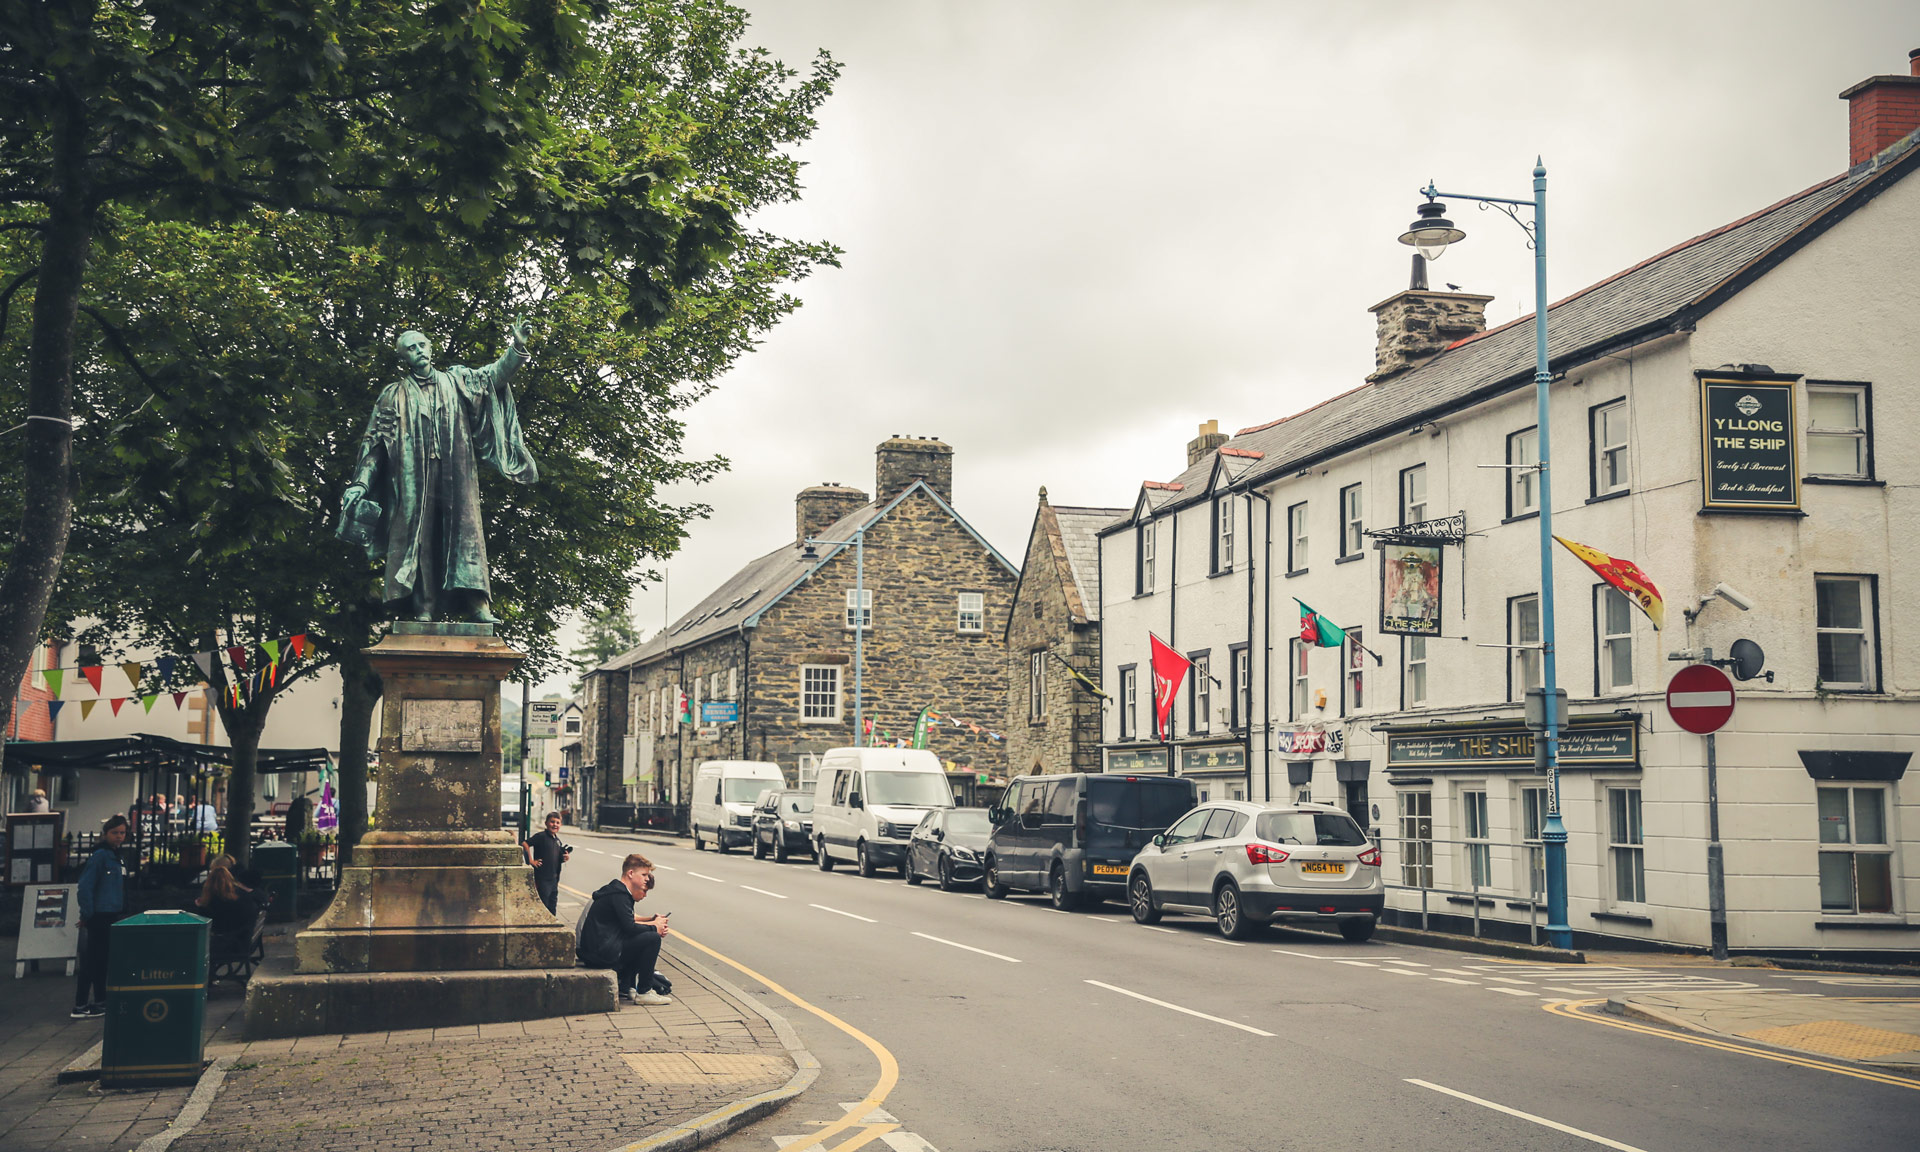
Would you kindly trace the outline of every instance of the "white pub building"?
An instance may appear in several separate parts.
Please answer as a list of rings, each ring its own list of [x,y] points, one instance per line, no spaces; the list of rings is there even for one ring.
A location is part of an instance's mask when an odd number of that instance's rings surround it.
[[[1206,799],[1310,799],[1342,805],[1383,841],[1390,922],[1526,940],[1545,920],[1541,832],[1547,796],[1523,717],[1524,694],[1541,679],[1538,449],[1551,437],[1555,534],[1638,564],[1664,596],[1664,631],[1566,550],[1554,555],[1558,682],[1569,696],[1559,767],[1568,856],[1569,920],[1577,946],[1710,946],[1708,739],[1680,729],[1665,707],[1667,681],[1688,662],[1728,659],[1744,639],[1736,708],[1715,739],[1728,946],[1733,950],[1834,956],[1920,952],[1920,777],[1908,773],[1920,740],[1920,645],[1908,636],[1920,564],[1920,82],[1919,57],[1910,76],[1873,77],[1843,93],[1852,111],[1851,167],[1836,176],[1577,291],[1549,309],[1552,427],[1536,426],[1533,317],[1484,331],[1485,296],[1411,289],[1378,304],[1377,368],[1365,384],[1297,414],[1227,436],[1204,426],[1179,477],[1143,485],[1131,514],[1100,534],[1106,769],[1191,775]],[[1149,632],[1193,661],[1167,731],[1155,731]],[[1301,602],[1348,632],[1339,649],[1301,641]]]

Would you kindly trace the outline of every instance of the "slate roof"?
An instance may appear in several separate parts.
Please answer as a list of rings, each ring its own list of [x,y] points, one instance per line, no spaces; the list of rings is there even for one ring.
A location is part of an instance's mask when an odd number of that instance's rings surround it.
[[[1053,510],[1059,526],[1072,581],[1077,588],[1086,620],[1096,623],[1100,618],[1101,593],[1099,574],[1098,531],[1128,512],[1123,508],[1095,508],[1054,505]]]
[[[1685,328],[1833,224],[1912,171],[1920,160],[1920,146],[1882,165],[1862,167],[1819,184],[1753,214],[1685,242],[1549,306],[1549,359],[1556,372],[1625,344]],[[1236,432],[1228,446],[1264,454],[1244,476],[1251,485],[1263,483],[1446,413],[1531,384],[1535,365],[1534,316],[1530,315],[1460,341],[1419,366],[1385,380],[1352,389],[1286,418]],[[1148,481],[1140,495],[1156,513],[1209,498],[1216,453],[1210,453],[1170,481],[1182,490]],[[1130,525],[1141,507],[1138,499],[1126,517],[1104,526],[1103,534]]]
[[[799,544],[791,541],[747,564],[665,629],[641,645],[601,665],[598,670],[615,670],[631,667],[743,627],[756,627],[760,616],[800,584],[809,573],[852,546],[819,546],[816,559],[806,559]],[[917,489],[923,490],[1012,573],[1019,571],[928,486],[918,480],[896,496],[862,505],[819,532],[817,540],[851,540],[855,530],[876,524]]]

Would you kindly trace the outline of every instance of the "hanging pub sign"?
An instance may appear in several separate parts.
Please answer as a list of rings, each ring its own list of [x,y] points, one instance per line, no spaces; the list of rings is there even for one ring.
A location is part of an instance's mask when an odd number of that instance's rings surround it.
[[[1438,636],[1441,632],[1442,550],[1440,544],[1381,543],[1379,547],[1381,556],[1381,633],[1420,636]]]
[[[1703,508],[1708,509],[1796,512],[1800,509],[1799,480],[1796,453],[1794,382],[1702,378],[1703,432]]]

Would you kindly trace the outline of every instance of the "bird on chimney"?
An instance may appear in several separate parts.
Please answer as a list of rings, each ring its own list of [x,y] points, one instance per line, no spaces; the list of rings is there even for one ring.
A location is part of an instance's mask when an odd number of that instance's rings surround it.
[[[1459,285],[1450,282],[1446,284],[1447,289],[1451,291],[1458,292],[1462,290]]]

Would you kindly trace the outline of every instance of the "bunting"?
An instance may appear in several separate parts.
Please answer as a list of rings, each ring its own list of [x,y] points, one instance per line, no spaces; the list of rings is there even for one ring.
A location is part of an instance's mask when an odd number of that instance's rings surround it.
[[[103,667],[98,665],[84,666],[79,670],[98,696],[102,691]]]
[[[60,694],[65,670],[58,668],[50,668],[43,671],[43,678],[48,687],[57,699]]]
[[[142,662],[136,661],[122,662],[119,667],[127,677],[134,693],[138,693],[141,681],[144,674],[144,666]]]
[[[306,632],[284,637],[267,639],[255,646],[265,659],[251,659],[249,647],[237,646],[190,654],[190,658],[205,682],[214,681],[216,664],[225,655],[233,671],[228,681],[246,685],[242,696],[277,687],[283,678],[282,667],[289,659],[299,660],[312,648]],[[129,660],[114,665],[125,677],[130,690],[122,700],[143,699],[150,694],[142,690],[149,682],[164,695],[182,661],[179,656],[163,655],[148,661]],[[70,674],[79,673],[78,679],[89,686],[97,699],[111,699],[105,696],[107,664],[41,668],[40,678],[57,701],[74,681]]]

